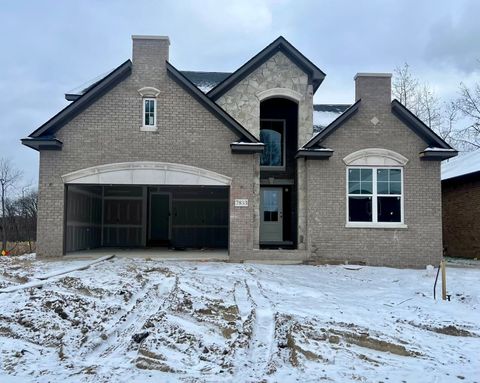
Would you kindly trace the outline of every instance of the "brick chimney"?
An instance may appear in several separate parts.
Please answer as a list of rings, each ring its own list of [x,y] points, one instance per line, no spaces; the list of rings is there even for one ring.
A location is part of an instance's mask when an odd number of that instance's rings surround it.
[[[355,101],[362,100],[362,104],[369,106],[369,105],[373,106],[390,105],[391,101],[391,81],[392,73],[357,73],[354,78],[355,82]]]
[[[133,72],[138,79],[143,82],[148,81],[152,81],[154,82],[166,74],[166,70],[165,61],[168,61],[169,55],[169,49],[170,41],[168,36],[132,35],[133,47],[132,57],[133,65]]]

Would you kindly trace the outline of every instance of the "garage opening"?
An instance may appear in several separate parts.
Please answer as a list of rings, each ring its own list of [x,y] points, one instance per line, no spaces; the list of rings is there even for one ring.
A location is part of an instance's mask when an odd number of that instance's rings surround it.
[[[69,252],[107,247],[128,248],[153,247],[166,247],[178,249],[227,249],[229,232],[229,186],[199,186],[177,185],[154,186],[146,185],[100,185],[66,184],[65,251]]]

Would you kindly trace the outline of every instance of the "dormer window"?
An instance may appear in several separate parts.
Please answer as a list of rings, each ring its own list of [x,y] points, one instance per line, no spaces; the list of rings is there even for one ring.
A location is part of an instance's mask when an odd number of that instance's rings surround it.
[[[139,93],[142,97],[142,102],[143,106],[142,111],[142,124],[140,128],[141,131],[157,131],[157,98],[161,91],[153,87],[145,87],[138,90]]]
[[[144,101],[143,115],[144,117],[143,126],[146,127],[152,128],[156,127],[156,99],[150,98],[145,98]]]

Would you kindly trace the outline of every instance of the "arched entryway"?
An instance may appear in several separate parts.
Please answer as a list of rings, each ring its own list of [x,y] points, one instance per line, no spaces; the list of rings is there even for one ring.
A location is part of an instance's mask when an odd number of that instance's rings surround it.
[[[295,93],[279,97],[272,92],[263,92],[262,95],[266,97],[260,104],[260,139],[266,146],[261,156],[260,169],[260,182],[261,186],[260,195],[260,246],[265,248],[276,247],[295,248],[297,235],[297,169],[295,156],[298,146],[298,102],[294,99]]]
[[[228,248],[229,214],[229,188],[232,178],[209,170],[187,165],[170,163],[145,161],[106,164],[75,171],[62,176],[66,189],[65,236],[65,252],[106,247],[134,248],[139,247],[164,246],[180,249],[193,248]]]

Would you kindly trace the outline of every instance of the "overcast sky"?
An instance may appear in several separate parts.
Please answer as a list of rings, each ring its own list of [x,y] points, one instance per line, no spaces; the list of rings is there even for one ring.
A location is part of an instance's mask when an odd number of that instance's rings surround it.
[[[432,1],[381,0],[375,1],[229,0],[117,1],[26,1],[4,0],[0,4],[0,31],[2,50],[0,66],[0,157],[9,157],[25,172],[24,182],[36,186],[38,169],[38,153],[21,145],[19,141],[45,122],[67,104],[63,97],[65,92],[117,66],[131,56],[131,34],[169,35],[171,41],[170,60],[178,69],[187,70],[233,71],[281,34],[326,73],[327,77],[315,96],[315,103],[352,103],[354,91],[353,75],[358,72],[392,72],[394,68],[408,62],[416,75],[434,87],[438,94],[446,99],[454,98],[460,82],[471,83],[480,79],[480,0]]]

